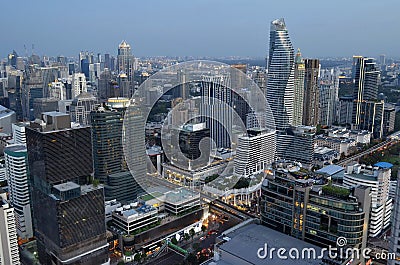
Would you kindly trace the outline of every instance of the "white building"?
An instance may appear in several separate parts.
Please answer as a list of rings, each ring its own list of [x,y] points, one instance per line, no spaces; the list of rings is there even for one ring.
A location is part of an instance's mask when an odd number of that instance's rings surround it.
[[[376,237],[382,233],[389,225],[392,211],[392,200],[389,196],[391,169],[392,165],[389,163],[381,162],[376,164],[375,164],[373,168],[363,167],[358,164],[349,165],[346,170],[343,181],[344,186],[353,187],[361,185],[371,187],[371,207],[369,225],[369,237]]]
[[[17,123],[13,123],[12,126],[13,144],[26,144],[26,134],[25,129],[28,125],[29,127],[29,122],[21,122]]]
[[[130,203],[132,204],[125,205],[116,209],[112,214],[112,220],[114,225],[119,229],[128,234],[136,233],[145,228],[156,224],[158,220],[158,213],[157,209],[152,206],[144,204],[139,206],[138,203]]]
[[[17,233],[15,221],[14,210],[7,201],[7,197],[5,192],[1,190],[0,193],[0,205],[1,203],[0,212],[0,265],[19,265],[20,263],[18,245]]]
[[[87,87],[85,75],[82,73],[76,73],[72,75],[71,90],[72,98],[74,98],[78,96],[78,95],[84,92],[87,92]]]
[[[395,259],[390,260],[389,259],[387,264],[390,265],[400,265],[400,189],[397,189],[396,194],[396,196],[397,200],[395,200],[393,210],[393,215],[391,221],[392,222],[391,235],[389,239],[389,248],[388,252],[391,253],[395,253],[396,256]],[[399,175],[397,181],[397,186],[399,186],[400,188],[400,180]]]
[[[337,109],[339,98],[338,99],[339,83],[339,73],[334,69],[326,70],[328,69],[324,69],[320,71],[319,84],[319,89],[320,95],[319,99],[320,107],[320,124],[325,125],[331,126],[335,120],[337,116]]]
[[[258,129],[252,129],[248,131],[248,135],[243,135],[238,137],[238,145],[236,151],[236,156],[234,160],[234,171],[236,175],[247,177],[253,174],[261,171],[265,169],[270,166],[274,159],[276,147],[275,140],[275,131],[270,131]]]
[[[6,177],[8,182],[10,194],[10,201],[15,210],[16,223],[18,235],[23,238],[29,238],[33,237],[32,219],[28,178],[27,169],[27,150],[25,145],[20,145],[14,144],[6,147],[4,151],[6,171]]]
[[[48,88],[49,90],[49,97],[58,99],[59,100],[66,100],[66,89],[63,83],[57,80],[55,81],[50,83]]]

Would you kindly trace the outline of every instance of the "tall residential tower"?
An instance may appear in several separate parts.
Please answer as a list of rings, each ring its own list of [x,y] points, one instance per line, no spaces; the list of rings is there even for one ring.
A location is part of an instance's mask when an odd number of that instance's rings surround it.
[[[277,130],[284,130],[290,127],[293,122],[294,107],[294,50],[283,18],[271,21],[270,35],[269,56],[267,61],[268,63],[267,98],[274,117]]]

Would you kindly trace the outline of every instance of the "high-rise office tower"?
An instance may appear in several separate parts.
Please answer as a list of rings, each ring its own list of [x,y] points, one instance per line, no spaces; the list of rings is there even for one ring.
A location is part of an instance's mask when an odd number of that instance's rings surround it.
[[[375,108],[374,104],[377,100],[378,88],[378,82],[380,73],[376,66],[375,62],[370,58],[365,58],[361,56],[353,56],[353,67],[352,71],[354,84],[354,100],[352,120],[352,125],[355,129],[375,131],[374,137],[381,137],[380,129],[376,129],[375,113],[370,111],[368,115],[364,112],[366,108],[371,109]],[[383,108],[382,110],[382,116],[383,114]]]
[[[267,99],[273,113],[277,130],[284,130],[290,127],[293,121],[294,89],[294,50],[291,42],[289,36],[284,19],[278,19],[271,22],[269,50],[267,84]]]
[[[110,54],[106,53],[105,55],[104,53],[104,68],[106,68],[110,69],[111,67]]]
[[[353,56],[353,66],[352,71],[355,87],[354,92],[354,96],[355,100],[359,101],[372,100],[376,100],[378,93],[378,81],[380,73],[373,59],[371,58],[367,58],[360,56]]]
[[[134,64],[134,57],[132,54],[131,47],[126,41],[122,41],[118,48],[117,64],[117,68],[118,74],[125,73],[127,76],[129,81],[131,82],[133,81],[134,69],[133,70]]]
[[[304,88],[305,66],[304,61],[302,57],[299,49],[296,55],[295,59],[295,63],[294,82],[295,82],[294,89],[294,107],[293,105],[294,112],[292,125],[297,126],[302,125],[303,119],[303,112]]]
[[[7,200],[6,192],[0,189],[0,258],[1,256],[0,265],[19,265],[20,263],[16,225],[15,223],[14,208],[11,207]]]
[[[109,174],[116,173],[127,170],[124,158],[122,143],[122,132],[123,120],[125,112],[125,109],[110,109],[106,107],[99,107],[90,113],[90,121],[92,137],[93,149],[94,175],[96,179],[100,180],[100,182],[105,183]]]
[[[311,126],[315,126],[319,123],[318,118],[319,120],[319,87],[318,80],[320,65],[318,59],[305,59],[305,71],[304,94],[303,117],[303,125]]]
[[[353,107],[353,112],[356,107],[358,111],[357,119],[355,122],[354,111],[353,114],[353,119],[352,128],[359,130],[367,130],[373,133],[373,138],[379,138],[383,137],[384,131],[384,101],[368,101],[356,102],[355,100]],[[357,107],[354,106],[357,104]]]
[[[340,125],[345,125],[350,126],[352,122],[353,109],[354,103],[353,96],[340,96],[338,104],[339,104],[338,109],[338,116],[337,120]]]
[[[330,126],[336,121],[338,121],[338,112],[339,100],[338,96],[339,86],[339,75],[338,71],[334,69],[328,70],[321,70],[320,78],[319,83],[319,90],[320,94],[319,97],[320,113],[319,124],[324,125]]]
[[[93,171],[91,137],[90,127],[79,127],[71,128],[70,115],[57,112],[43,113],[44,124],[32,123],[27,129],[27,144],[30,179],[32,184],[32,192],[33,216],[40,263],[44,265],[79,264],[95,265],[100,264],[109,264],[108,251],[108,245],[106,239],[104,200],[104,191],[102,186],[88,185],[90,177]]]
[[[262,129],[253,128],[247,131],[247,135],[243,135],[238,137],[238,146],[236,152],[236,156],[234,162],[234,173],[242,177],[249,177],[253,174],[260,172],[269,167],[274,160],[275,152],[275,132]]]
[[[72,83],[71,81],[72,91],[72,98],[74,98],[78,96],[80,94],[84,92],[87,92],[87,87],[85,75],[81,73],[75,73],[72,77]]]
[[[384,134],[385,136],[390,134],[390,133],[394,131],[395,125],[396,112],[395,107],[394,105],[387,103],[385,103],[384,106],[384,122],[383,120],[384,125],[383,130],[384,130]]]
[[[125,202],[132,201],[136,198],[139,191],[139,187],[128,170],[123,151],[122,141],[123,133],[123,125],[126,108],[129,104],[129,99],[123,99],[119,98],[114,100],[125,100],[128,104],[110,104],[106,103],[106,106],[99,107],[90,113],[90,120],[92,139],[93,149],[94,177],[100,181],[105,187],[105,196],[106,200],[116,199],[121,202]]]
[[[231,140],[229,134],[232,130],[232,126],[233,116],[232,111],[227,108],[228,106],[233,107],[233,93],[230,87],[230,75],[228,74],[221,75],[215,76],[203,76],[201,91],[202,101],[200,105],[200,115],[206,118],[201,122],[206,122],[208,128],[210,129],[211,137],[215,142],[217,148],[231,148]]]
[[[32,219],[31,210],[31,202],[29,190],[27,152],[25,145],[18,144],[14,144],[6,147],[4,151],[5,158],[6,176],[9,188],[10,196],[10,201],[15,210],[16,223],[17,227],[17,232],[20,237],[26,239],[33,237]]]

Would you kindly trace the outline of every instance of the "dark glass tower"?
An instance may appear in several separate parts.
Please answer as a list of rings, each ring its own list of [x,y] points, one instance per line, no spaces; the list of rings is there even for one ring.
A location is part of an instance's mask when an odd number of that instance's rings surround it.
[[[319,86],[318,82],[319,70],[319,59],[305,59],[305,75],[304,90],[303,121],[303,125],[314,126],[318,125],[319,119]]]
[[[28,158],[29,163],[33,210],[33,219],[38,247],[39,260],[43,265],[52,264],[105,264],[108,260],[108,247],[106,239],[106,234],[104,204],[104,192],[102,186],[87,185],[92,173],[92,155],[90,127],[71,128],[69,115],[56,112],[50,112],[43,115],[46,126],[34,123],[26,129]]]
[[[94,176],[98,180],[105,185],[105,196],[106,200],[116,199],[121,202],[133,201],[137,196],[139,188],[133,177],[128,170],[124,155],[122,143],[122,132],[125,112],[126,108],[113,109],[106,107],[100,107],[96,110],[91,112],[90,116],[91,124],[91,129],[93,148]]]

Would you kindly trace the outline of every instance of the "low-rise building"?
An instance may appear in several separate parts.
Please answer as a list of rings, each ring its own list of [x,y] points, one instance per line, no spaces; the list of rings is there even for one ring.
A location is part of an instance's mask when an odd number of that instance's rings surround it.
[[[112,219],[114,226],[127,234],[133,234],[137,233],[142,230],[147,226],[148,227],[157,224],[158,219],[157,216],[158,212],[157,209],[149,205],[144,204],[140,205],[137,203],[130,203],[132,204],[125,205],[116,209],[112,214]]]
[[[340,159],[340,153],[337,151],[333,149],[326,147],[317,146],[314,150],[314,164],[317,166],[322,167],[326,165],[332,164],[334,160],[336,160]]]
[[[315,139],[315,144],[318,146],[324,146],[335,150],[341,154],[343,154],[346,156],[350,155],[353,152],[356,145],[356,141],[354,139],[346,138],[327,137],[319,135]],[[354,147],[353,149],[351,148]]]

